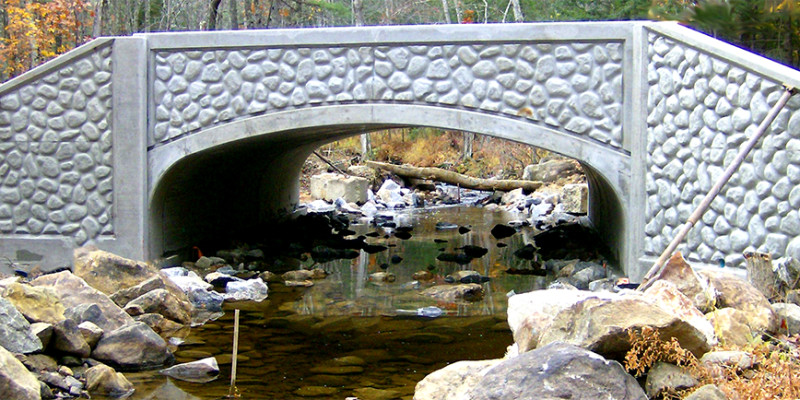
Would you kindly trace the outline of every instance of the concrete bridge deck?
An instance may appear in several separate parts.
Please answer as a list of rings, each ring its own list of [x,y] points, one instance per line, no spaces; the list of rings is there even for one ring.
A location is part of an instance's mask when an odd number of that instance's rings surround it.
[[[402,26],[221,32],[160,33],[98,39],[0,86],[0,254],[9,261],[53,268],[71,263],[72,248],[89,243],[131,258],[147,259],[210,236],[239,231],[289,210],[296,203],[300,166],[313,149],[332,140],[388,127],[429,126],[495,136],[547,149],[579,160],[589,175],[591,221],[606,237],[631,278],[641,277],[780,95],[782,85],[800,86],[799,72],[672,23],[639,22]],[[722,257],[731,265],[742,264],[741,252],[750,247],[779,256],[800,251],[800,114],[800,99],[794,97],[773,124],[767,137],[741,168],[679,250],[698,263],[711,263]]]

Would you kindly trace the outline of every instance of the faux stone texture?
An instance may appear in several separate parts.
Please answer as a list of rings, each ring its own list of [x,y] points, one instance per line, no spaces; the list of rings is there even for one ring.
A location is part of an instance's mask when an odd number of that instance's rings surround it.
[[[148,139],[150,146],[202,128],[255,113],[280,111],[288,108],[347,103],[354,101],[400,101],[415,104],[452,105],[526,117],[534,124],[545,124],[618,148],[622,147],[622,122],[618,111],[622,108],[622,41],[553,44],[544,42],[532,44],[420,46],[274,49],[234,49],[217,58],[217,51],[164,51],[156,53],[153,88],[156,109],[154,130]]]
[[[111,201],[106,200],[107,188],[112,188],[112,177],[108,172],[112,167],[112,147],[110,142],[112,101],[111,74],[111,46],[105,46],[26,85],[0,95],[0,140],[8,146],[0,146],[0,207],[13,207],[13,216],[0,216],[0,232],[3,236],[28,235],[63,236],[72,237],[76,245],[81,245],[106,233],[114,232]]]
[[[727,61],[699,51],[660,34],[649,33],[648,73],[650,88],[648,98],[647,173],[647,189],[646,216],[660,214],[670,209],[693,209],[737,154],[741,146],[753,133],[783,91],[781,83],[742,69]],[[800,102],[790,101],[743,164],[723,188],[715,201],[721,208],[709,210],[701,223],[689,233],[682,249],[687,260],[713,264],[721,257],[731,266],[741,266],[741,252],[747,248],[771,252],[775,258],[784,255],[787,242],[800,233],[800,221],[793,205],[798,203],[794,187],[798,183],[795,144],[800,137],[800,129],[791,129],[791,121],[797,120]],[[657,257],[672,237],[666,234],[677,230],[687,218],[662,218],[648,219],[644,254]],[[731,212],[722,212],[726,204],[745,207]],[[688,137],[700,139],[685,145],[679,145],[680,138]],[[683,146],[687,151],[679,153]]]

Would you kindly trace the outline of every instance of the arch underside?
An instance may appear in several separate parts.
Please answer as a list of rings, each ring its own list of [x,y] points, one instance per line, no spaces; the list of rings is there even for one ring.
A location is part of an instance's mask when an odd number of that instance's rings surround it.
[[[549,150],[578,160],[584,167],[590,187],[590,219],[622,261],[626,245],[624,224],[630,175],[630,156],[614,148],[576,136],[530,120],[467,110],[428,106],[388,104],[356,104],[307,108],[266,114],[226,123],[181,137],[166,144],[155,146],[148,151],[149,177],[150,230],[149,257],[159,256],[166,252],[210,242],[219,237],[244,237],[271,221],[288,215],[298,201],[299,179],[303,163],[313,150],[323,144],[358,134],[395,127],[421,126],[470,132],[501,138]]]

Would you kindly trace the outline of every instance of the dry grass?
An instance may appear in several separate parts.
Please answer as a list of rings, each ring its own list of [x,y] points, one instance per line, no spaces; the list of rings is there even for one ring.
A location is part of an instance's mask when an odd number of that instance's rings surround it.
[[[732,400],[790,400],[800,398],[800,352],[798,348],[800,336],[772,338],[765,342],[754,342],[746,349],[727,348],[714,350],[746,350],[754,356],[754,365],[752,369],[743,370],[733,367],[712,370],[698,361],[692,353],[682,348],[675,338],[664,340],[654,328],[644,328],[640,330],[629,330],[628,335],[632,347],[625,357],[625,368],[637,376],[642,376],[659,361],[667,362],[682,366],[700,381],[700,386],[707,384],[716,384]],[[684,391],[669,393],[662,397],[669,399],[681,399],[691,393],[692,389]]]

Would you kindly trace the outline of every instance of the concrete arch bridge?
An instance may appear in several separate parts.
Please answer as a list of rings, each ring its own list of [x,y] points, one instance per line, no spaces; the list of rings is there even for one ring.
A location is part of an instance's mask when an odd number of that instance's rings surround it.
[[[231,231],[291,208],[297,201],[299,168],[312,150],[321,144],[365,132],[392,127],[429,126],[489,135],[541,147],[579,160],[590,180],[590,219],[608,240],[631,277],[640,278],[781,94],[783,83],[800,87],[800,73],[673,23],[646,22],[581,23],[407,26],[253,31],[159,33],[98,39],[0,86],[0,254],[11,262],[56,267],[71,263],[72,248],[89,243],[131,258],[148,259],[216,233]],[[783,255],[800,246],[800,133],[800,98],[793,98],[771,127],[771,131],[730,182],[680,249],[698,263],[725,257],[730,264],[741,263],[741,251],[748,247]]]

